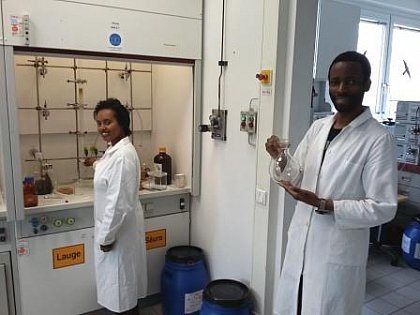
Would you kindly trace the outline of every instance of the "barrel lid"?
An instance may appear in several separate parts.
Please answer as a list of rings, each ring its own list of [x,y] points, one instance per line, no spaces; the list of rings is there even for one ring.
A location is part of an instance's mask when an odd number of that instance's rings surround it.
[[[174,262],[183,263],[194,263],[204,259],[204,253],[202,249],[198,247],[192,246],[182,245],[184,246],[176,246],[171,248],[167,250],[166,256],[166,260]]]
[[[229,307],[238,307],[243,306],[250,302],[250,292],[247,286],[240,282],[235,280],[229,279],[219,279],[210,282],[206,287],[203,294],[204,299],[209,302],[222,306]]]

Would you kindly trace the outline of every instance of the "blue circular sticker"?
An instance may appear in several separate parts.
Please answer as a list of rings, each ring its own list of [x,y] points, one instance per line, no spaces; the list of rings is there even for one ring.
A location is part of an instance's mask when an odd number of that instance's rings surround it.
[[[109,41],[112,46],[120,46],[121,44],[121,40],[122,42],[121,36],[117,33],[111,33],[109,37]]]

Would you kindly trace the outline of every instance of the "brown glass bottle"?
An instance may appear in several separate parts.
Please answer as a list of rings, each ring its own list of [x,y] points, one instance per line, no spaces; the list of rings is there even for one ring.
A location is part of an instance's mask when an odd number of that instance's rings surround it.
[[[159,148],[159,152],[154,158],[154,163],[163,165],[162,166],[162,171],[167,173],[167,184],[169,185],[171,184],[172,174],[172,160],[170,156],[166,153],[166,147],[162,146],[160,147]]]
[[[35,187],[34,182],[34,177],[30,176],[26,177],[25,178],[23,184],[24,207],[33,207],[38,205],[38,196],[37,196]]]

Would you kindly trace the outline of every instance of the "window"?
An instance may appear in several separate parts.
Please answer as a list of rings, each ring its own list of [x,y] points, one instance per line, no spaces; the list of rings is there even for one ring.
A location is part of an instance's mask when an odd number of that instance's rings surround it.
[[[383,120],[389,118],[395,119],[396,103],[401,100],[410,101],[420,101],[420,60],[418,57],[418,51],[420,51],[420,22],[415,20],[388,15],[382,15],[365,12],[361,18],[359,26],[359,33],[357,49],[360,53],[365,53],[371,63],[372,69],[372,85],[370,91],[365,95],[364,104],[370,106],[373,115],[379,120]]]
[[[420,101],[420,58],[417,57],[420,50],[420,21],[397,17],[390,15],[379,15],[365,12],[360,21],[359,28],[358,46],[357,49],[360,53],[365,53],[371,62],[372,72],[372,83],[370,91],[365,94],[364,104],[370,106],[372,113],[378,120],[382,120],[390,118],[395,119],[396,105],[399,100]]]
[[[389,86],[386,101],[387,106],[390,115],[395,113],[397,100],[420,101],[420,61],[419,57],[420,45],[420,29],[409,28],[406,26],[394,24],[392,31],[393,35],[391,46],[392,48],[390,65],[389,70]]]
[[[370,106],[371,112],[375,115],[379,115],[382,111],[381,100],[381,96],[383,77],[383,65],[385,61],[386,40],[385,42],[387,26],[386,22],[375,20],[361,20],[359,26],[358,46],[357,50],[367,56],[371,64],[371,78],[372,84],[369,92],[365,94],[364,100],[364,104]]]

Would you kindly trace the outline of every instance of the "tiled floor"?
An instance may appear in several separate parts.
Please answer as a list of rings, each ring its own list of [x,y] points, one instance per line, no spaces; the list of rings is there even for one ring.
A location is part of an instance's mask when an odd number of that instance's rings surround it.
[[[376,249],[372,249],[368,260],[367,279],[365,302],[362,315],[394,314],[392,315],[416,315],[420,314],[420,271],[413,269],[406,265],[402,259],[399,260],[398,266],[391,266],[390,261],[390,257],[381,252]]]
[[[392,266],[390,257],[373,247],[369,256],[367,271],[367,280],[365,302],[363,309],[363,315],[382,315],[386,314],[401,315],[420,315],[420,271],[413,269],[406,265],[401,258],[398,262],[398,266]],[[146,303],[143,307],[141,302],[140,307],[139,315],[162,315],[161,306],[154,301]],[[84,315],[109,315],[110,313],[105,310],[98,310]]]

